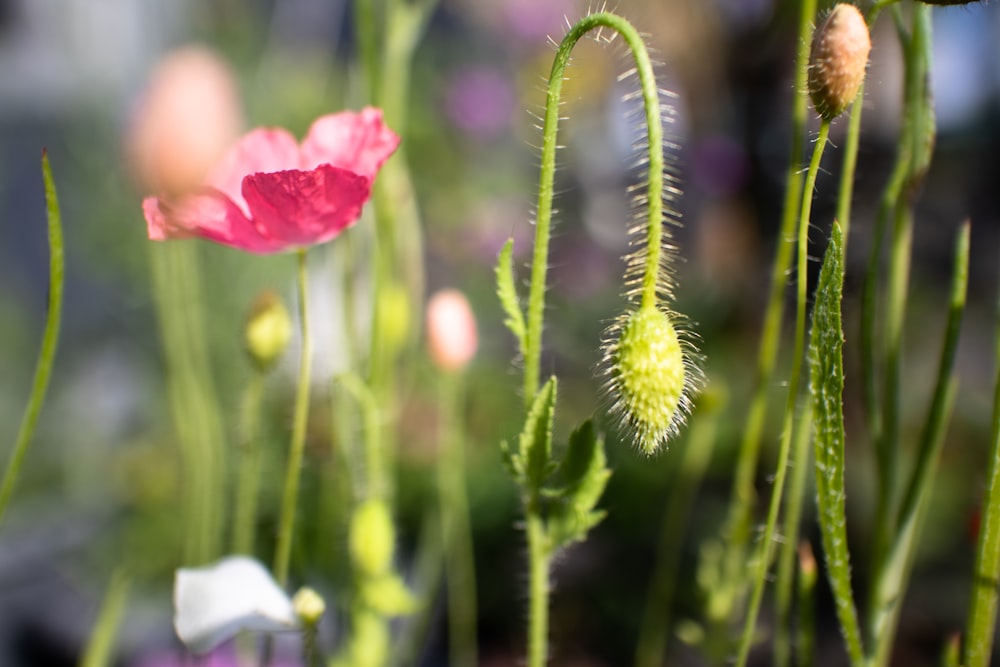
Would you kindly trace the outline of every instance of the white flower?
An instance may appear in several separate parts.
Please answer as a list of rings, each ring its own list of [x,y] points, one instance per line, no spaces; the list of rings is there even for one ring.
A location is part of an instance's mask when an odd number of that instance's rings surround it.
[[[175,577],[174,598],[175,611],[174,626],[178,636],[192,653],[205,653],[243,630],[258,632],[275,632],[298,629],[299,622],[290,599],[258,561],[244,556],[229,556],[212,565],[200,568],[183,568],[178,570]]]

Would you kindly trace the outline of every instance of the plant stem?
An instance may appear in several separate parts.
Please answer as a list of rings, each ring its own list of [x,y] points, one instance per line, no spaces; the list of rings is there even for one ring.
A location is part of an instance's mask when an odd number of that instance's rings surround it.
[[[51,374],[57,348],[61,319],[64,277],[64,254],[60,207],[47,153],[43,152],[42,167],[47,212],[50,255],[49,266],[49,292],[46,322],[30,395],[14,446],[0,485],[0,522],[11,497],[39,417]]]
[[[813,191],[823,152],[828,139],[830,123],[824,119],[821,124],[803,190],[797,245],[797,289],[795,330],[791,369],[788,382],[788,392],[770,505],[767,520],[755,560],[756,571],[745,623],[738,651],[737,662],[738,667],[745,667],[753,639],[757,619],[769,568],[778,515],[780,510],[792,440],[805,339],[807,283],[808,237]]]
[[[241,410],[242,414],[241,445],[239,451],[239,467],[233,512],[232,552],[239,554],[252,554],[254,550],[261,463],[261,455],[259,443],[259,428],[260,412],[264,381],[264,373],[255,370],[244,391]]]
[[[554,189],[555,160],[561,88],[572,49],[582,36],[594,29],[609,28],[624,38],[635,61],[644,102],[649,160],[647,168],[646,198],[647,202],[647,233],[645,255],[641,263],[643,271],[640,285],[642,305],[655,305],[658,290],[669,290],[668,278],[661,273],[664,180],[663,136],[659,95],[650,58],[640,35],[630,23],[620,16],[600,11],[584,17],[571,28],[558,47],[548,81],[543,129],[543,137],[538,198],[536,209],[536,227],[527,311],[523,396],[525,407],[530,407],[538,390],[541,364],[541,342]]]
[[[548,647],[547,643],[548,621],[549,571],[551,555],[548,544],[544,523],[537,508],[529,508],[526,514],[526,525],[529,553],[529,610],[528,667],[544,667],[547,661]]]
[[[112,576],[99,611],[95,625],[92,631],[79,667],[105,667],[114,664],[114,644],[127,604],[131,580],[120,568]]]
[[[298,254],[298,269],[297,273],[298,293],[298,306],[301,334],[301,350],[300,365],[293,421],[293,427],[285,476],[274,565],[274,575],[279,584],[284,587],[287,583],[300,477],[305,445],[305,438],[308,420],[312,350],[311,336],[309,327],[308,306],[307,262],[305,249],[299,249]]]
[[[455,667],[474,667],[477,663],[477,604],[474,553],[466,485],[464,444],[459,419],[459,397],[463,395],[461,388],[461,374],[444,372],[441,376],[441,441],[443,448],[438,458],[438,475],[439,507],[446,572],[450,653],[449,664]]]

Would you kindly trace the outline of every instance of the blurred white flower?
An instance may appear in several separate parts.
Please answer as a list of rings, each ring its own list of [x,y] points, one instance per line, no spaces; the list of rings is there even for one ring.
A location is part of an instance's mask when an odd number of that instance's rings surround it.
[[[178,636],[192,653],[205,653],[243,630],[255,632],[277,632],[298,629],[299,622],[290,599],[258,561],[244,556],[229,556],[212,565],[200,568],[181,568],[176,573],[174,591],[175,618],[174,625]]]

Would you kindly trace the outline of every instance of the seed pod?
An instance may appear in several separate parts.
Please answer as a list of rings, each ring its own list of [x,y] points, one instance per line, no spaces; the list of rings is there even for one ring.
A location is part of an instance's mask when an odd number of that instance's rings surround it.
[[[857,95],[864,78],[871,45],[869,30],[861,13],[854,5],[841,3],[836,5],[814,32],[810,54],[808,84],[809,92],[816,111],[822,119],[829,122],[841,114]]]
[[[246,320],[244,335],[246,348],[251,359],[260,371],[265,372],[272,368],[284,352],[293,333],[291,318],[279,295],[271,290],[265,290],[258,295],[252,304]]]
[[[352,562],[359,572],[367,576],[376,577],[387,574],[390,570],[395,541],[395,532],[389,510],[384,501],[373,498],[364,501],[356,508],[350,521],[349,534],[349,551]]]

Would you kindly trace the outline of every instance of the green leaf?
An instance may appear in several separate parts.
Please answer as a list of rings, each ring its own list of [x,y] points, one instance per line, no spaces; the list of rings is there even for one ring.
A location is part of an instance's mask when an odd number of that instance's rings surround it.
[[[810,391],[815,422],[815,466],[818,507],[823,549],[838,616],[851,656],[863,654],[856,610],[851,589],[849,556],[846,527],[844,475],[844,453],[845,435],[842,398],[844,382],[841,307],[844,272],[842,229],[835,222],[820,274],[812,318],[809,352],[810,362]]]
[[[589,531],[604,518],[605,512],[593,511],[611,475],[607,467],[602,439],[597,436],[591,420],[587,420],[571,435],[565,456],[560,465],[557,476],[561,486],[550,493],[554,499],[547,526],[552,548],[558,548],[584,539]]]
[[[523,462],[518,453],[513,451],[506,440],[500,442],[501,456],[501,460],[508,472],[519,484],[523,484],[524,474],[524,469]]]
[[[526,347],[526,330],[524,316],[520,306],[517,292],[515,287],[512,256],[513,238],[508,238],[500,252],[496,268],[497,294],[507,317],[504,322],[517,339],[520,353],[524,355]]]
[[[545,384],[537,394],[525,422],[524,428],[519,440],[519,456],[523,470],[522,486],[529,496],[536,498],[540,495],[543,483],[550,470],[552,428],[556,397],[556,379],[554,375]]]

